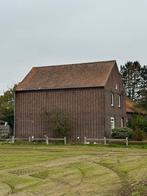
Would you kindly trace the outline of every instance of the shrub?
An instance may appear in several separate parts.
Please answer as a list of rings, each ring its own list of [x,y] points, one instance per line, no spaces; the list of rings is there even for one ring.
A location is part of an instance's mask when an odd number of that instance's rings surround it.
[[[49,121],[51,131],[52,129],[55,135],[55,137],[58,136],[60,137],[69,136],[70,132],[70,121],[66,114],[59,110],[60,111],[53,111],[49,113],[46,112],[46,115]]]
[[[125,139],[127,136],[130,140],[132,138],[133,134],[133,130],[132,129],[127,127],[122,127],[124,128],[114,128],[112,131],[112,137],[114,138],[121,139]]]
[[[146,118],[142,115],[134,115],[132,119],[129,120],[128,125],[128,126],[134,130],[139,130],[137,129],[145,131],[147,134],[147,119],[144,119]]]
[[[142,130],[135,130],[133,133],[133,139],[139,141],[144,141],[142,140],[146,139],[146,135],[144,131]]]

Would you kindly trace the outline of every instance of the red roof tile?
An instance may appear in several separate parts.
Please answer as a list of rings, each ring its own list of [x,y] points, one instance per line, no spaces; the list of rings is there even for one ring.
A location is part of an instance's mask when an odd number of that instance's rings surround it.
[[[50,66],[38,67],[34,67],[21,83],[19,83],[16,90],[19,91],[35,90],[46,89],[53,89],[72,88],[93,87],[98,87],[105,86],[107,80],[113,67],[116,63],[116,61],[106,61],[104,62],[92,62],[88,63],[72,64],[66,65]]]
[[[126,98],[126,112],[131,113],[146,114],[147,114],[147,111],[146,111],[136,103],[127,97]]]

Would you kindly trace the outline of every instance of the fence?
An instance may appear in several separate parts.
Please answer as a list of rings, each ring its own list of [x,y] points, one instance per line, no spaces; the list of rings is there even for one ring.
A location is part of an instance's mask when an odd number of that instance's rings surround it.
[[[35,138],[30,136],[27,138],[15,138],[13,135],[11,138],[5,139],[0,139],[0,141],[5,141],[10,143],[14,143],[16,141],[26,141],[30,142],[41,141],[45,141],[47,145],[48,143],[49,145],[49,141],[53,141],[51,142],[58,141],[63,141],[65,145],[66,143],[67,145],[67,141],[66,137],[62,138],[51,138],[47,137],[41,138]]]
[[[90,138],[84,137],[84,144],[98,144],[100,143],[106,145],[110,143],[124,143],[127,147],[130,144],[147,144],[147,140],[143,141],[134,141],[128,140],[127,136],[126,139],[119,139],[105,138],[107,137],[101,138]],[[51,138],[47,137],[41,138],[35,138],[30,136],[27,138],[16,138],[13,136],[10,138],[4,139],[0,138],[0,141],[4,142],[13,143],[16,141],[25,141],[32,142],[39,141],[43,141],[47,144],[49,144],[49,142],[63,141],[64,144],[67,144],[67,139],[66,137],[62,138]]]
[[[102,143],[105,145],[112,142],[115,143],[125,143],[127,147],[129,144],[129,142],[127,136],[126,139],[119,139],[105,138],[107,137],[101,138],[90,138],[84,137],[84,144],[88,144],[93,143],[93,144]]]
[[[123,143],[126,144],[127,147],[129,144],[137,145],[138,144],[147,144],[147,140],[142,141],[138,141],[128,140],[127,136],[126,139],[120,139],[106,138],[107,137],[101,138],[90,138],[84,137],[84,144],[88,144],[93,143],[91,144],[103,143],[105,145],[111,143],[117,143],[115,144],[119,143]]]

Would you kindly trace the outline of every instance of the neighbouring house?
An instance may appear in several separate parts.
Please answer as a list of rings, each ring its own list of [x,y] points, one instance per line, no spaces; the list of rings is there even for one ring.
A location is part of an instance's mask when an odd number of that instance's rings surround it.
[[[0,121],[0,138],[8,138],[10,135],[10,126],[5,122],[1,120]]]
[[[130,99],[127,97],[126,98],[126,107],[127,121],[129,121],[136,115],[140,115],[144,117],[146,120],[147,118],[147,111],[145,110],[135,102]]]
[[[19,83],[16,89],[15,112],[15,136],[21,138],[32,136],[41,138],[47,135],[50,137],[54,137],[54,132],[50,128],[48,121],[44,114],[47,112],[51,112],[56,110],[60,110],[70,117],[70,128],[71,126],[70,137],[71,141],[75,142],[78,140],[83,143],[84,139],[84,136],[91,138],[103,138],[104,136],[109,137],[111,136],[111,130],[115,127],[122,127],[126,125],[126,99],[125,92],[116,61],[107,61],[105,62],[95,62],[75,64],[54,66],[34,67],[21,83]]]

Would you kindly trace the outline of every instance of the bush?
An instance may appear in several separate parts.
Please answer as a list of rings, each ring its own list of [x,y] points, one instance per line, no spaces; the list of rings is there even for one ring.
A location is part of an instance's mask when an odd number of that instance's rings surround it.
[[[142,130],[135,130],[133,133],[133,139],[138,141],[142,141],[146,139],[146,135],[144,131]]]
[[[53,111],[49,113],[46,112],[46,115],[49,121],[51,131],[52,130],[53,130],[55,138],[56,137],[64,137],[64,136],[68,137],[70,133],[70,121],[66,114],[59,110],[57,111]]]
[[[112,138],[123,139],[125,139],[127,136],[130,140],[132,138],[133,134],[133,130],[132,129],[127,127],[122,127],[124,128],[114,128],[112,131]]]
[[[147,134],[147,119],[145,119],[145,116],[141,115],[134,115],[132,119],[129,120],[128,125],[128,126],[134,130],[142,130],[146,132]]]

